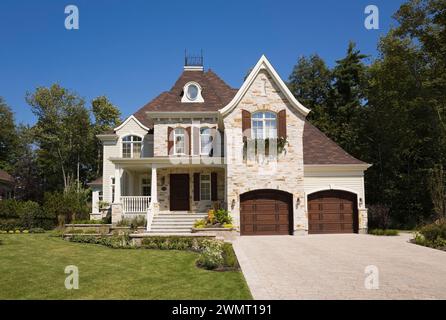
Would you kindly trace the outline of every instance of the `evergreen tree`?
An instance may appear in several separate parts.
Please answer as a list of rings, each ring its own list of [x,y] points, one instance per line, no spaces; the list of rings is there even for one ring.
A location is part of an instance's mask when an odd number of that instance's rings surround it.
[[[288,85],[291,91],[294,95],[303,105],[311,110],[308,119],[319,128],[325,132],[329,132],[331,128],[330,123],[331,125],[327,109],[327,103],[331,89],[331,72],[322,59],[317,55],[312,55],[309,57],[300,57],[290,76]]]

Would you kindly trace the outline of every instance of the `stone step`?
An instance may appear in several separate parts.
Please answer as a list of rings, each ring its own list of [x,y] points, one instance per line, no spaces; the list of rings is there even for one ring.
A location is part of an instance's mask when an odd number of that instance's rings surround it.
[[[182,218],[191,219],[204,218],[208,216],[206,215],[155,215],[154,218],[160,217],[163,218]]]
[[[152,228],[192,228],[193,226],[194,225],[188,224],[152,224]]]
[[[185,228],[179,229],[181,228],[171,229],[173,228],[166,229],[168,228],[163,229],[159,229],[155,228],[152,227],[151,231],[149,232],[154,233],[191,233],[191,229]]]
[[[149,234],[152,233],[166,233],[175,234],[182,233],[187,234],[192,232],[188,229],[186,230],[176,229],[173,230],[169,229],[164,229],[162,230],[152,230],[148,232]]]
[[[202,219],[202,218],[197,217],[189,218],[171,217],[155,217],[154,216],[153,221],[194,221]]]
[[[194,224],[195,220],[196,221],[200,219],[181,220],[173,219],[155,219],[151,222],[153,223],[164,222],[172,222],[185,223]]]

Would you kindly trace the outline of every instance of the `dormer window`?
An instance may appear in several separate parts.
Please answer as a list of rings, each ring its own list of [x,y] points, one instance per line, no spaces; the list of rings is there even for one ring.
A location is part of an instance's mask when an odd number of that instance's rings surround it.
[[[142,138],[137,136],[131,135],[127,136],[122,139],[122,148],[123,158],[141,158],[142,144]]]
[[[202,96],[202,91],[201,87],[198,83],[194,82],[189,82],[184,86],[183,91],[183,96],[181,100],[181,102],[190,103],[200,103],[204,102],[204,100]]]
[[[187,89],[187,96],[189,100],[194,101],[197,99],[198,95],[198,87],[194,84],[190,84]]]

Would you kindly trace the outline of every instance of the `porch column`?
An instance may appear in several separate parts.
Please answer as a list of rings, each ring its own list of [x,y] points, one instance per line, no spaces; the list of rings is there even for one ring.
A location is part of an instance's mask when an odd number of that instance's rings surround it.
[[[99,189],[94,188],[92,192],[92,213],[97,214],[99,213],[99,203],[98,205],[99,199]]]
[[[154,165],[152,165],[151,174],[151,202],[154,203],[158,203],[157,192],[157,167]]]
[[[120,203],[121,201],[121,185],[122,169],[118,166],[116,166],[115,169],[115,188],[114,203]]]

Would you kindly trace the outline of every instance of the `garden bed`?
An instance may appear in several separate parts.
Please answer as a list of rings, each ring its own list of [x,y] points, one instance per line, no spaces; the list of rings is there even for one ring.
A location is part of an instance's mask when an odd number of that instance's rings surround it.
[[[239,265],[231,244],[206,234],[182,235],[159,235],[147,234],[143,235],[133,234],[116,235],[112,234],[103,235],[99,234],[64,234],[63,238],[71,242],[97,244],[116,249],[147,249],[170,250],[191,251],[199,253],[199,257],[196,263],[198,267],[210,270],[222,271],[239,270]]]
[[[411,240],[412,243],[444,251],[446,251],[446,221],[440,221],[435,223],[424,226],[419,231],[415,236],[415,238]]]

